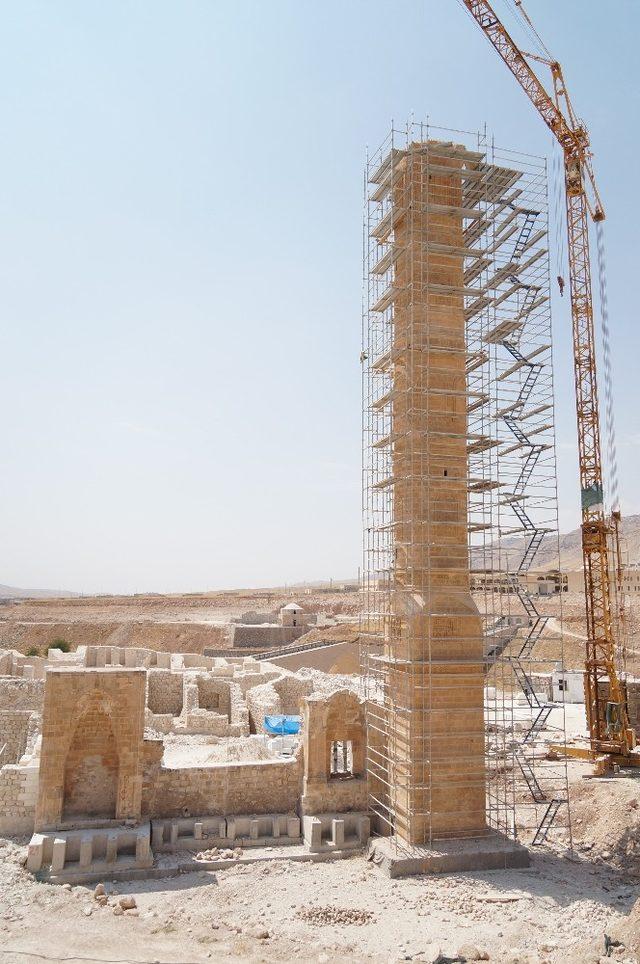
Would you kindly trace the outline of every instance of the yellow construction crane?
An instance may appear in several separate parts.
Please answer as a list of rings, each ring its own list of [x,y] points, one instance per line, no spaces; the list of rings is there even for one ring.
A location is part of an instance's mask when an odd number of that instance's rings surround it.
[[[589,239],[589,217],[596,222],[604,221],[605,215],[593,172],[588,131],[575,114],[565,83],[561,66],[550,54],[540,39],[520,0],[514,2],[527,27],[543,54],[528,53],[518,47],[487,0],[460,0],[507,65],[561,146],[564,157],[569,277],[571,303],[582,517],[581,527],[587,621],[587,641],[585,685],[587,715],[592,755],[603,754],[619,762],[636,763],[635,734],[629,723],[624,690],[616,666],[616,638],[613,602],[615,591],[609,557],[609,540],[612,534],[618,547],[619,510],[614,511],[609,519],[605,516],[596,365],[596,353]],[[545,65],[551,73],[552,93],[548,92],[533,67],[533,63]]]

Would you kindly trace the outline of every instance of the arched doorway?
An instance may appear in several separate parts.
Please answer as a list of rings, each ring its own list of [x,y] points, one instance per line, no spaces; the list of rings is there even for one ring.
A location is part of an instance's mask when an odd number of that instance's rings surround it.
[[[65,762],[63,820],[81,817],[115,819],[118,782],[119,764],[118,752],[110,716],[99,704],[90,706],[78,720]]]

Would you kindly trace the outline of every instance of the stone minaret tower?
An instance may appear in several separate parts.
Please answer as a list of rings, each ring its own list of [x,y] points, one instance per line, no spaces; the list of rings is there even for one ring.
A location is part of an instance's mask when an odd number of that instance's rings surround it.
[[[397,836],[414,846],[439,838],[470,836],[485,833],[485,783],[483,702],[484,682],[482,622],[470,592],[467,510],[468,462],[464,289],[463,168],[470,157],[462,147],[430,142],[413,143],[396,166],[391,194],[395,215],[394,331],[392,381],[392,442],[394,557],[391,592],[393,616],[384,654],[389,664],[389,792]]]

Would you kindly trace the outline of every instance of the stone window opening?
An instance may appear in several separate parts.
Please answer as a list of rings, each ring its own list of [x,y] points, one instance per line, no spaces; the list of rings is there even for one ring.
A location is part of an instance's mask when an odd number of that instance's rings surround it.
[[[330,767],[330,779],[344,779],[353,777],[353,752],[352,741],[339,740],[331,742]]]

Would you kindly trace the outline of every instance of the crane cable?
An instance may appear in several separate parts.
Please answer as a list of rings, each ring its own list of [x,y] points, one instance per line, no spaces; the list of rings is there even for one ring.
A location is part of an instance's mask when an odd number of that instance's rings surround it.
[[[606,277],[606,265],[603,222],[599,221],[596,225],[599,288],[601,319],[604,376],[605,418],[605,427],[607,448],[608,474],[608,493],[611,511],[619,511],[619,490],[616,437],[615,430],[613,395],[613,385],[608,300]]]
[[[564,158],[560,147],[555,136],[551,134],[552,148],[551,154],[553,210],[553,218],[555,230],[555,251],[557,278],[561,293],[564,287],[564,282],[566,266],[565,222],[564,175]]]
[[[607,497],[611,513],[619,511],[619,488],[613,396],[613,385],[607,285],[606,280],[606,264],[603,221],[598,221],[596,225],[599,291],[601,319],[604,377],[605,417],[605,426],[608,470],[607,477]],[[614,600],[613,614],[616,626],[616,652],[618,663],[623,675],[627,673],[627,644],[626,601],[623,582],[618,567],[622,562],[617,558],[619,533],[616,537],[614,557],[617,561],[611,582]]]
[[[524,29],[537,48],[539,54],[549,61],[553,61],[552,55],[542,40],[529,17],[521,0],[507,0],[513,9],[516,16],[520,21]]]

